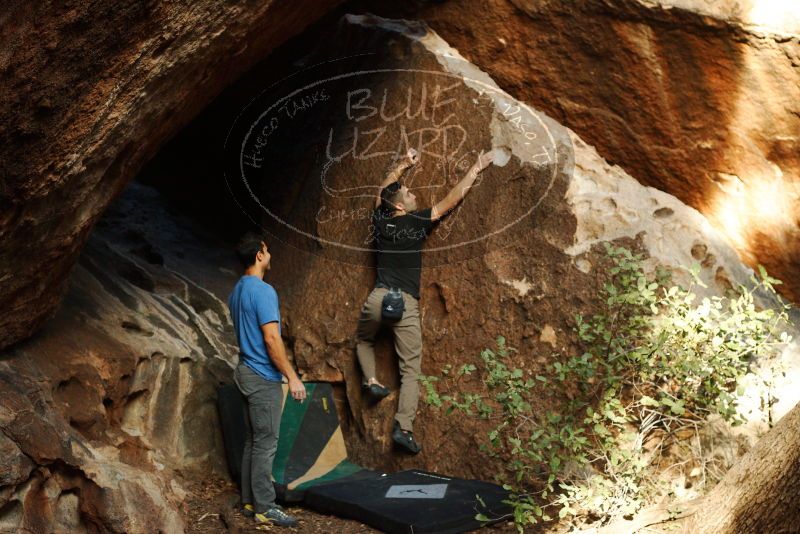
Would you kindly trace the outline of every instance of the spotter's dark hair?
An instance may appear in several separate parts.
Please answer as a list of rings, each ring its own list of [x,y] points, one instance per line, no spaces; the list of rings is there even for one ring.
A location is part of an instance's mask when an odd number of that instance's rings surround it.
[[[236,247],[236,253],[243,267],[247,268],[251,266],[255,263],[257,253],[262,250],[262,245],[266,240],[261,236],[255,233],[249,232],[240,239]]]

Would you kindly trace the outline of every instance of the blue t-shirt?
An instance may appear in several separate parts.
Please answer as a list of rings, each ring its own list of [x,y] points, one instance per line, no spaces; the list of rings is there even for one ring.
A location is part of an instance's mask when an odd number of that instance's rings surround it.
[[[270,359],[260,326],[272,322],[277,322],[280,331],[280,317],[278,297],[273,287],[256,276],[244,275],[237,283],[228,299],[228,303],[233,323],[240,349],[239,358],[242,363],[267,380],[281,382],[283,377]]]

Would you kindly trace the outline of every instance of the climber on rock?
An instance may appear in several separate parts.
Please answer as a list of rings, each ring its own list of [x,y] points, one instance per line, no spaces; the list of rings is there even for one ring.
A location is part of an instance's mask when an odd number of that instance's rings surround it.
[[[297,521],[274,502],[276,495],[271,476],[273,462],[277,448],[283,400],[282,378],[286,376],[292,398],[302,402],[306,397],[306,390],[287,357],[280,330],[280,313],[277,293],[274,288],[263,280],[270,265],[271,256],[265,242],[258,236],[247,234],[237,247],[237,254],[245,270],[228,299],[228,303],[239,346],[239,361],[234,373],[234,380],[245,401],[246,437],[241,469],[241,496],[244,515],[254,518],[256,522],[281,526],[297,526]]]
[[[395,348],[398,355],[401,382],[398,405],[392,435],[393,441],[409,453],[416,454],[422,449],[413,436],[413,423],[417,409],[419,393],[418,379],[421,369],[422,336],[419,312],[419,297],[422,244],[431,231],[435,223],[449,213],[464,197],[474,184],[479,173],[493,161],[493,153],[481,153],[464,178],[455,185],[443,199],[430,208],[418,210],[415,195],[399,181],[404,172],[418,162],[419,157],[415,149],[410,149],[388,174],[375,198],[371,224],[371,231],[377,254],[377,277],[375,286],[362,307],[357,330],[357,356],[363,375],[362,391],[376,403],[390,393],[376,378],[374,345],[377,332],[382,325],[388,325],[393,331]]]

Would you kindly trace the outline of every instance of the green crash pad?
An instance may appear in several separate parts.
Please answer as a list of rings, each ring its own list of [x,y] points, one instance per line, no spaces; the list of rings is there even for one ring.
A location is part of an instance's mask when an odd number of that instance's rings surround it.
[[[273,464],[272,476],[278,499],[284,502],[298,502],[302,500],[305,490],[316,485],[345,479],[356,481],[380,475],[357,465],[348,460],[346,447],[334,402],[332,386],[326,383],[306,383],[307,399],[301,403],[288,398],[288,384],[283,384],[284,398],[283,402],[278,447]],[[219,387],[217,403],[221,421],[228,466],[233,479],[239,485],[241,478],[241,462],[243,454],[245,433],[245,403],[235,384]]]

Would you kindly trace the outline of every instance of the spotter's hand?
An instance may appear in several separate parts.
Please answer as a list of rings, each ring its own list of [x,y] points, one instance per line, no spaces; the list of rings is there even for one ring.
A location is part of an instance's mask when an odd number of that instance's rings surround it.
[[[295,379],[289,381],[289,388],[292,398],[297,401],[303,401],[306,397],[306,390],[304,384],[299,379],[295,378]]]

